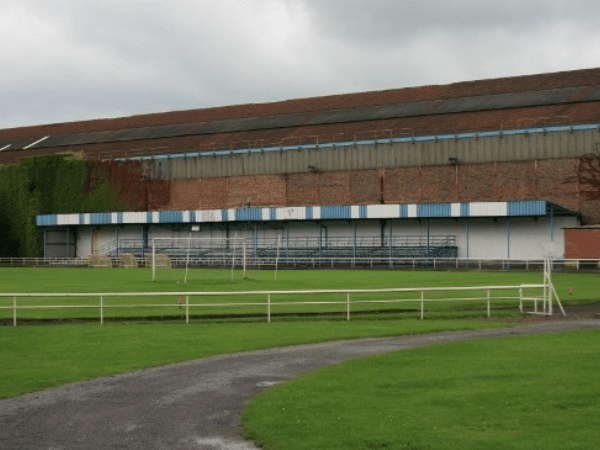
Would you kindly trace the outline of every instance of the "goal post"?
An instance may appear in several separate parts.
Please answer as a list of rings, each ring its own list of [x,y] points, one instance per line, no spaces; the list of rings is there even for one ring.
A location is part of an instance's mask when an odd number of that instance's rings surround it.
[[[187,283],[190,267],[216,267],[231,268],[231,275],[233,280],[235,269],[242,270],[242,277],[246,276],[246,252],[247,243],[245,239],[237,237],[221,238],[204,238],[192,237],[191,233],[186,237],[152,237],[152,253],[150,262],[152,269],[152,282],[157,281],[157,269],[184,269],[181,282]]]

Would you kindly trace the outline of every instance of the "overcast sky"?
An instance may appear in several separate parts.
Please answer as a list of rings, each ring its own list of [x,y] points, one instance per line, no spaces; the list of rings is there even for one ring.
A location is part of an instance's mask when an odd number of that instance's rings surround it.
[[[600,32],[597,0],[369,0],[1,0],[0,11],[0,128],[246,103],[255,103],[332,94],[405,87],[526,74],[600,67]]]

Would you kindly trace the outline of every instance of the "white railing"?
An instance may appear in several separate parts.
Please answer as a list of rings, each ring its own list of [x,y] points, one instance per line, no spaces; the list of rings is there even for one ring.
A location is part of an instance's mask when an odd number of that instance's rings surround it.
[[[472,270],[485,270],[489,268],[496,270],[542,270],[544,263],[544,259],[504,259],[427,257],[423,258],[397,257],[296,257],[286,256],[283,250],[277,259],[279,266],[288,268],[301,267],[316,268],[372,268],[415,269],[420,268],[443,269]],[[90,266],[90,260],[79,258],[0,258],[0,266]],[[553,270],[562,271],[595,271],[600,272],[600,259],[553,259],[552,264]],[[216,256],[204,258],[190,258],[190,264],[194,266],[223,267],[231,264],[231,257],[227,258]],[[255,258],[248,256],[247,261],[251,268],[274,268],[276,264],[276,257]],[[185,266],[186,258],[171,258],[173,265]],[[121,265],[121,259],[116,257],[111,260],[111,265],[116,267]],[[138,260],[139,265],[144,265],[146,261]]]
[[[21,310],[91,308],[99,309],[99,323],[104,323],[105,310],[116,308],[180,308],[185,310],[185,322],[190,323],[190,310],[202,308],[240,308],[252,306],[264,307],[268,323],[271,322],[272,308],[280,306],[301,305],[345,305],[346,320],[350,320],[352,305],[365,304],[420,303],[420,319],[424,320],[424,305],[428,302],[446,302],[483,301],[487,306],[487,317],[491,316],[491,302],[501,300],[518,300],[518,309],[524,313],[524,303],[528,301],[533,302],[532,313],[539,314],[552,315],[553,308],[552,295],[548,295],[551,285],[539,284],[524,284],[515,286],[426,287],[346,290],[259,291],[223,292],[124,292],[102,293],[0,293],[0,299],[12,299],[12,304],[0,305],[0,310],[12,310],[13,327],[17,325],[17,312]],[[263,297],[263,301],[252,300],[245,302],[212,303],[192,302],[193,298],[218,297],[231,297],[235,299],[248,296]],[[109,298],[127,299],[133,297],[144,298],[177,298],[177,302],[161,303],[125,303],[105,302]],[[47,302],[52,299],[68,299],[71,298],[87,298],[89,302],[77,304],[33,304],[24,302],[23,299],[43,299]],[[413,298],[355,299],[351,296],[359,294],[391,294],[412,293],[418,294]],[[473,292],[480,295],[456,297],[427,297],[426,293]],[[344,294],[344,300],[315,300],[316,295]],[[309,299],[293,301],[285,300],[276,301],[275,297],[306,296]],[[529,290],[543,290],[543,295],[524,295]],[[502,295],[493,296],[492,292],[503,291]],[[506,291],[515,291],[514,296],[507,296]],[[564,315],[560,301],[556,298],[559,305]],[[540,302],[542,310],[537,310]],[[485,292],[485,296],[481,296],[481,292]]]

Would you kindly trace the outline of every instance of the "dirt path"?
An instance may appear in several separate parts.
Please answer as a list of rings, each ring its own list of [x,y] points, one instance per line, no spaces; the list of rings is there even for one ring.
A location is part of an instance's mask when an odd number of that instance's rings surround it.
[[[80,383],[0,401],[0,448],[13,449],[193,449],[216,450],[250,450],[256,447],[242,440],[239,419],[242,408],[250,398],[269,386],[289,379],[309,370],[334,364],[355,357],[461,340],[551,332],[585,328],[600,328],[600,320],[585,319],[574,321],[567,320],[543,321],[509,329],[438,333],[429,335],[336,342],[251,352],[210,358]]]

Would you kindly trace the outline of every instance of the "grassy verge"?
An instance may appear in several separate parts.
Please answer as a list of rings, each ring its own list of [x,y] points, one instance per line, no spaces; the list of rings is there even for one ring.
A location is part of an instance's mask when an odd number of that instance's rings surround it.
[[[559,334],[472,341],[440,345],[349,361],[341,365],[317,371],[268,390],[257,397],[244,412],[243,423],[249,437],[256,440],[263,449],[420,449],[567,449],[596,448],[598,423],[600,415],[600,361],[597,357],[599,331],[587,330]]]
[[[185,325],[172,323],[122,324],[73,324],[48,326],[0,327],[0,360],[2,364],[2,376],[0,380],[0,398],[5,398],[62,384],[221,354],[333,340],[391,336],[449,330],[475,329],[508,326],[512,323],[480,321],[434,320],[429,321],[409,320],[387,320],[381,321],[331,322],[327,321],[280,323],[214,323]]]

